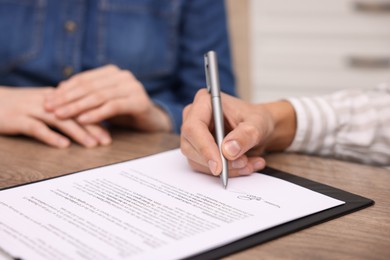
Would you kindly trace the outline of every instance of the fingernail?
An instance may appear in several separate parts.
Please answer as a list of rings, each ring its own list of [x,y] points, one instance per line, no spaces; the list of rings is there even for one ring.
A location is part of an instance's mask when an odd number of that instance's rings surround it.
[[[241,148],[237,141],[233,140],[234,141],[230,141],[226,143],[225,143],[224,147],[226,152],[227,152],[229,156],[234,157],[236,157],[239,153],[241,150]]]
[[[103,145],[107,145],[111,143],[112,139],[111,141],[111,138],[105,135],[101,135],[103,136],[100,136],[100,140]]]
[[[232,167],[236,169],[238,169],[242,168],[246,166],[246,161],[241,158],[239,159],[235,159],[237,160],[232,161]]]
[[[244,176],[249,175],[253,172],[251,171],[250,171],[248,167],[247,167],[240,169],[238,172],[238,174]]]
[[[57,143],[60,148],[64,148],[68,146],[69,145],[69,141],[66,139],[62,138],[58,138],[57,141]]]
[[[48,109],[53,109],[53,103],[51,102],[45,102],[45,107]]]
[[[96,140],[95,140],[90,137],[86,137],[84,140],[85,145],[88,147],[93,147],[97,145],[97,144]]]
[[[208,163],[209,169],[210,169],[212,174],[214,175],[218,175],[218,173],[216,171],[217,167],[217,163],[215,161],[211,160],[209,160]]]
[[[53,110],[55,106],[55,104],[52,99],[52,98],[47,96],[45,99],[45,103],[44,104],[46,108],[46,109]]]
[[[264,168],[265,166],[265,162],[262,160],[258,160],[254,162],[254,166],[253,164],[255,170],[259,170]]]

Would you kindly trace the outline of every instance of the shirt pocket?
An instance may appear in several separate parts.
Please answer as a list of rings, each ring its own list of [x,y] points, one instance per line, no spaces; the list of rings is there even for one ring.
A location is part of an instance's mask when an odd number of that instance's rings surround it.
[[[46,0],[0,0],[0,72],[7,72],[36,57],[41,48],[42,40],[44,13],[46,2]]]
[[[99,56],[103,64],[113,63],[117,65],[123,69],[127,69],[134,73],[137,78],[150,78],[169,74],[174,70],[175,62],[177,39],[177,33],[176,22],[178,18],[178,5],[176,0],[104,0],[100,2],[99,9],[98,48]]]

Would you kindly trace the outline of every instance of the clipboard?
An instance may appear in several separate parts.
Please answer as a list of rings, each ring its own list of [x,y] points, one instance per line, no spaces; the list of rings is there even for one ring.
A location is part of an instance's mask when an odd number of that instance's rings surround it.
[[[301,177],[272,168],[267,167],[260,172],[264,174],[282,179],[306,188],[340,200],[345,201],[345,204],[326,210],[271,228],[249,236],[218,248],[192,256],[186,259],[192,260],[217,259],[252,247],[275,239],[310,227],[342,216],[362,209],[374,205],[374,201],[370,199],[339,189]]]
[[[267,167],[260,172],[263,174],[282,179],[333,198],[341,200],[345,202],[345,204],[303,217],[286,223],[257,233],[235,241],[217,248],[211,249],[207,251],[193,255],[184,259],[217,259],[246,249],[266,242],[304,229],[353,212],[365,208],[374,204],[373,200],[326,185],[272,168]],[[0,256],[7,257],[11,259],[15,259],[5,251],[0,248]],[[34,183],[62,177],[68,175],[76,174],[77,172],[67,174],[33,182]],[[28,183],[6,188],[0,190],[4,190],[32,183]]]

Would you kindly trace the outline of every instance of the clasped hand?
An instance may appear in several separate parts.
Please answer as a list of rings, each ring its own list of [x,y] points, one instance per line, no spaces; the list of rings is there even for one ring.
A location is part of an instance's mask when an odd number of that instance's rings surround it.
[[[60,83],[56,89],[48,87],[36,88],[20,88],[4,87],[0,88],[0,133],[9,135],[22,134],[33,137],[49,145],[60,148],[69,147],[71,139],[86,147],[94,147],[98,145],[106,145],[111,143],[111,137],[107,130],[101,126],[101,121],[108,121],[112,124],[116,124],[145,131],[171,131],[171,123],[168,115],[151,101],[143,86],[130,72],[112,65],[108,65],[103,67],[80,73]],[[59,132],[52,129],[56,128]]]
[[[74,76],[68,80],[61,82],[58,87],[51,95],[47,95],[45,101],[45,110],[52,112],[60,119],[67,119],[74,118],[79,124],[95,124],[106,120],[112,123],[148,132],[157,131],[171,131],[171,124],[170,119],[167,114],[152,102],[141,83],[136,79],[130,71],[120,69],[112,64],[107,66],[84,72]]]
[[[99,145],[109,144],[111,140],[109,133],[103,127],[98,124],[79,124],[76,120],[71,118],[67,119],[59,119],[52,113],[45,110],[43,105],[45,96],[50,95],[54,92],[54,89],[49,87],[35,88],[22,88],[2,87],[0,90],[0,134],[12,135],[23,134],[37,139],[53,147],[62,148],[68,147],[71,139],[86,147],[93,147]],[[53,130],[54,127],[58,131]]]

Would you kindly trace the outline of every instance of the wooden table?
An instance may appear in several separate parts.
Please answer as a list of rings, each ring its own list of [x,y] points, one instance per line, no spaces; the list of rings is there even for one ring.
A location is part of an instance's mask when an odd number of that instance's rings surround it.
[[[371,207],[272,241],[224,258],[229,260],[238,259],[390,259],[390,170],[328,159],[294,154],[274,154],[267,157],[268,165],[272,167],[373,199],[376,203]],[[98,166],[127,160],[179,147],[179,138],[172,134],[143,134],[118,130],[113,133],[114,141],[110,146],[91,149],[86,149],[74,144],[68,149],[61,150],[48,147],[33,140],[21,137],[0,137],[0,188],[10,186]]]

